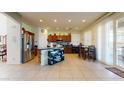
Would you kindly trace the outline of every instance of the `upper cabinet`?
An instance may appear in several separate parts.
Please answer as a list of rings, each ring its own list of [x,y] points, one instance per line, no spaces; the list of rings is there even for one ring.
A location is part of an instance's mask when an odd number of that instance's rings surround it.
[[[52,34],[48,35],[48,42],[53,42],[60,41],[67,42],[71,42],[71,33],[67,34],[69,35],[55,35],[57,34],[50,35]]]

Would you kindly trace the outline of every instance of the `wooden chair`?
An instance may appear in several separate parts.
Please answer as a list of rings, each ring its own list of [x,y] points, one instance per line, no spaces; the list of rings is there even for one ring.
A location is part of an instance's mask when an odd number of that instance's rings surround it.
[[[88,59],[88,58],[89,53],[88,55],[89,48],[88,47],[84,47],[84,59]]]
[[[88,57],[88,59],[91,59],[96,60],[96,50],[95,46],[89,46]]]
[[[85,59],[85,48],[83,46],[81,49],[82,58]]]
[[[82,57],[82,46],[78,46],[78,51],[79,49],[78,56],[81,57]]]

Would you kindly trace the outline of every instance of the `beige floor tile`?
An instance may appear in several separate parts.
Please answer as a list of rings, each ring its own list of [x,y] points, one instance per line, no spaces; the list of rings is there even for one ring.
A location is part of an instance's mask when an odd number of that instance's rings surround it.
[[[79,58],[77,54],[65,54],[65,60],[62,62],[58,63],[54,65],[48,66],[50,65],[44,66],[40,65],[40,64],[37,57],[33,60],[24,64],[16,65],[11,65],[4,62],[0,62],[0,81],[9,81],[7,80],[14,81],[12,80],[17,81],[15,80],[20,81],[85,81],[83,80],[92,81],[120,81],[124,80],[124,79],[105,69],[106,65],[101,64],[101,63],[85,60]]]
[[[73,81],[73,78],[71,77],[59,77],[59,81]]]
[[[60,71],[59,76],[59,78],[72,78],[72,72],[69,70],[63,70],[65,71]]]

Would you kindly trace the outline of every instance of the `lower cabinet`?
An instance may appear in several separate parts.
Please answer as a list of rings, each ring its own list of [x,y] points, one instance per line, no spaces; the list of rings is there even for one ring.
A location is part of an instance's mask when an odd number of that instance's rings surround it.
[[[48,64],[51,65],[55,64],[56,63],[60,62],[64,60],[64,49],[50,49],[48,52]]]
[[[64,53],[72,53],[72,47],[64,47]]]

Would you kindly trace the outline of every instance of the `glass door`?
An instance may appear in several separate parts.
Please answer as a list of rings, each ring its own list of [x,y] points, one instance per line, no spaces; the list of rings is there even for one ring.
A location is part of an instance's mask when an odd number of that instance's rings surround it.
[[[97,32],[97,59],[101,62],[105,63],[109,65],[113,65],[113,21],[109,20],[111,21],[107,21],[103,23],[98,25]]]
[[[113,65],[113,21],[109,21],[105,23],[105,38],[106,36],[105,41],[105,63],[111,65]]]
[[[116,65],[119,66],[124,67],[124,17],[119,19],[116,21]]]

